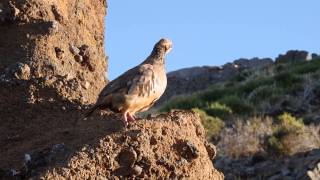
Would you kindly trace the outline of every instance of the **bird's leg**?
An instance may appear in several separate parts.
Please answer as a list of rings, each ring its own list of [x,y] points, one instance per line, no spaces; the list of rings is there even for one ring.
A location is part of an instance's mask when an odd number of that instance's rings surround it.
[[[128,112],[125,112],[123,115],[123,120],[126,126],[127,124],[128,126],[128,120],[127,116]]]
[[[128,111],[127,116],[128,120],[131,121],[135,121],[135,116],[129,112]]]

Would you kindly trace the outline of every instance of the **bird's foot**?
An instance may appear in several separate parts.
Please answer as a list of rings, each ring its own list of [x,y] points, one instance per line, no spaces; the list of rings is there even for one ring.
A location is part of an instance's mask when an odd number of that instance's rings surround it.
[[[129,121],[135,121],[135,117],[136,119],[135,115],[128,112],[127,115],[128,122]]]

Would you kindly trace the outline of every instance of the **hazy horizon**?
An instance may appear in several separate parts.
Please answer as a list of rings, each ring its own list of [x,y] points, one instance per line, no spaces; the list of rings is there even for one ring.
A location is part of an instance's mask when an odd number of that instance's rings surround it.
[[[221,65],[239,58],[267,57],[274,58],[290,49],[306,50],[310,52],[320,53],[320,47],[316,45],[320,39],[320,26],[317,22],[320,16],[317,12],[320,2],[315,0],[311,0],[296,2],[285,0],[280,2],[273,0],[266,2],[258,2],[251,0],[236,2],[231,1],[213,2],[208,0],[199,2],[194,4],[168,1],[154,2],[144,0],[137,2],[108,1],[108,13],[106,19],[106,51],[109,57],[108,78],[113,79],[127,70],[137,65],[148,56],[155,42],[164,36],[173,40],[173,49],[167,57],[166,67],[168,72],[187,67],[208,65],[213,66]]]

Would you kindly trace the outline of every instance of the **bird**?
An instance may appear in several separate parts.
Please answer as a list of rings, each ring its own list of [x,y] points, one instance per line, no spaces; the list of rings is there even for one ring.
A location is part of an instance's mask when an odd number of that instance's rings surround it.
[[[108,109],[117,113],[121,113],[123,121],[128,125],[128,122],[136,120],[136,113],[148,110],[162,95],[166,89],[167,83],[165,64],[165,56],[172,50],[172,41],[166,38],[162,38],[155,44],[151,53],[142,63],[127,71],[107,84],[100,93],[94,106],[92,107],[86,112],[85,117],[89,117],[92,113],[98,109]]]

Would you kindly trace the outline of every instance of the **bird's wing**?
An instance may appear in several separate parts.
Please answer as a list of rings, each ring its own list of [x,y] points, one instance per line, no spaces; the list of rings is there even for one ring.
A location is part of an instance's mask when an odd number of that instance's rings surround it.
[[[128,94],[136,94],[139,88],[151,78],[150,75],[154,75],[153,74],[152,68],[153,69],[152,65],[148,64],[142,64],[144,65],[137,66],[129,70],[105,86],[105,87],[101,92],[99,96],[106,96],[113,93],[118,91],[121,90],[127,93]]]
[[[148,64],[143,64],[145,65],[139,66],[139,74],[135,76],[132,80],[128,82],[128,84],[130,87],[128,91],[128,95],[134,96],[136,95],[142,97],[146,97],[150,96],[151,91],[155,90],[154,89],[154,85],[155,73],[154,68],[152,65]]]

